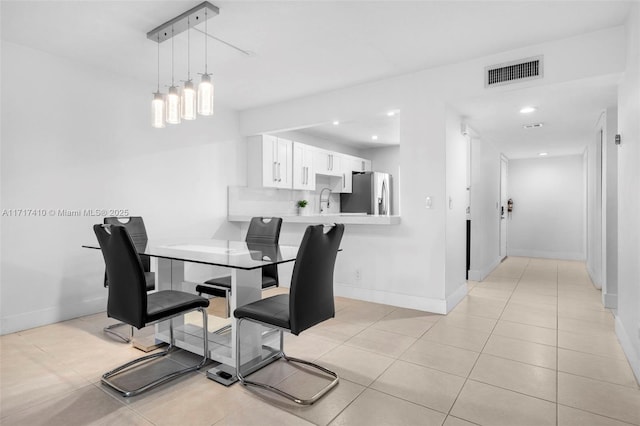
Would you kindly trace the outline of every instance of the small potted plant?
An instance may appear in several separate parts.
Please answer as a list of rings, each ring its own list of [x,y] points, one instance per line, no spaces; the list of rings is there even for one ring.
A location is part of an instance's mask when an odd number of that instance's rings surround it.
[[[298,214],[301,215],[305,215],[306,209],[305,209],[308,204],[308,201],[303,199],[304,200],[301,200],[297,201]]]

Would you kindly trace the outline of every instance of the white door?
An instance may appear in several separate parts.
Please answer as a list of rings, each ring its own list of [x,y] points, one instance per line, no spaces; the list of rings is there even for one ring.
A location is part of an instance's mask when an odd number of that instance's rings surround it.
[[[499,210],[500,218],[500,242],[499,255],[501,259],[507,256],[507,161],[505,158],[501,158],[500,171],[500,212]]]

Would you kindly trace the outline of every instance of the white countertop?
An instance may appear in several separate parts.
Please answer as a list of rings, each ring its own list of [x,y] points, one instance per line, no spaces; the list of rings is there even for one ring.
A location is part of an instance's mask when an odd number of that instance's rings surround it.
[[[306,215],[281,216],[284,223],[296,223],[307,224],[330,223],[355,224],[368,225],[394,225],[399,224],[401,220],[400,216],[387,216],[373,215],[355,214],[343,213],[345,214],[336,213],[338,214]],[[227,219],[231,222],[249,222],[253,216],[245,215],[229,215]]]

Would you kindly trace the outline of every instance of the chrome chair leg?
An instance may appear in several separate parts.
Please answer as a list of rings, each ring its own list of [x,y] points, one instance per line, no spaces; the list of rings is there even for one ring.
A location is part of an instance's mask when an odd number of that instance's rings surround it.
[[[197,308],[203,315],[203,359],[196,365],[167,374],[138,388],[131,390],[124,389],[113,382],[111,379],[115,376],[129,370],[133,366],[158,358],[163,357],[170,353],[174,347],[173,322],[170,318],[170,346],[165,350],[138,358],[124,364],[106,373],[102,377],[101,382],[115,390],[125,397],[129,397],[137,395],[192,371],[198,370],[207,363],[209,349],[208,349],[207,312],[205,308]]]
[[[120,322],[108,326],[103,328],[103,332],[109,335],[117,338],[121,340],[125,343],[130,343],[133,337],[133,327],[127,324]],[[122,327],[123,326],[128,326],[130,331],[129,336],[125,336],[125,335],[119,332],[115,331],[116,328]]]
[[[311,405],[317,401],[339,383],[338,375],[334,372],[314,363],[296,358],[287,356],[283,350],[283,330],[279,329],[281,338],[280,343],[280,349],[279,356],[289,362],[307,365],[316,369],[334,378],[329,384],[317,392],[315,395],[308,399],[299,398],[282,390],[268,384],[248,380],[242,375],[241,368],[241,353],[240,334],[241,324],[244,319],[254,323],[273,327],[273,326],[244,318],[240,318],[237,323],[236,340],[236,375],[241,384],[245,386],[254,386],[277,394],[300,405]]]
[[[225,299],[226,303],[225,312],[226,318],[229,318],[231,313],[230,294],[230,290],[226,289],[225,290]],[[222,327],[214,332],[216,334],[223,334],[231,330],[231,324]],[[202,292],[197,292],[198,296],[202,296]],[[215,297],[217,296],[212,296]]]

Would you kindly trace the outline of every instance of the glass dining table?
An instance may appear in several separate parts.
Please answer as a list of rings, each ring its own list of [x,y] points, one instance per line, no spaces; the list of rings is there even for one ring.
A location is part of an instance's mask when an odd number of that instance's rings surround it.
[[[230,313],[237,307],[262,299],[262,276],[261,267],[295,261],[299,247],[267,244],[256,244],[237,241],[209,239],[176,239],[162,241],[149,241],[144,250],[139,249],[139,254],[148,256],[156,261],[156,290],[176,290],[194,292],[196,283],[185,280],[185,265],[189,263],[207,265],[228,268],[231,278]],[[219,325],[218,329],[208,331],[209,349],[208,357],[219,364],[207,371],[207,377],[228,386],[237,380],[235,375],[236,355],[236,320],[232,316],[221,323],[217,321],[210,322]],[[245,324],[253,330],[246,330],[243,323],[242,342],[242,358],[243,371],[254,371],[273,361],[282,344],[279,333],[254,324]],[[196,317],[182,316],[173,319],[176,346],[202,356],[202,323]],[[169,325],[166,321],[155,325],[155,340],[169,343]],[[82,247],[94,249],[100,248],[97,242]]]

